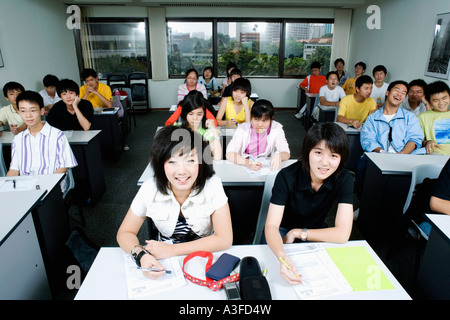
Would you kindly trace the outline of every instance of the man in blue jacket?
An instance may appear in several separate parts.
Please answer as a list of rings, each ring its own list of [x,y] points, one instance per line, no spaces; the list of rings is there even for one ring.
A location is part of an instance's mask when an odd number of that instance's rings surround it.
[[[384,106],[368,117],[361,131],[361,145],[364,151],[369,152],[383,152],[405,154],[425,154],[425,150],[421,147],[424,135],[417,117],[413,113],[399,107],[407,95],[408,91],[408,84],[403,81],[394,81],[389,86],[386,92],[386,101]]]

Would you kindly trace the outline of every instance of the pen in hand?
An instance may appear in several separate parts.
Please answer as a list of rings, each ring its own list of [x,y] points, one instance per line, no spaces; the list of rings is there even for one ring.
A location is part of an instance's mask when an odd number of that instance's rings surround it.
[[[171,271],[166,269],[162,270],[157,269],[156,267],[148,268],[141,267],[137,267],[137,269],[144,271],[157,272],[165,271],[167,275],[168,274],[171,274]]]
[[[288,269],[291,273],[293,273],[297,278],[301,277],[299,275],[293,272],[291,268],[287,263],[282,257],[279,257],[279,259]]]

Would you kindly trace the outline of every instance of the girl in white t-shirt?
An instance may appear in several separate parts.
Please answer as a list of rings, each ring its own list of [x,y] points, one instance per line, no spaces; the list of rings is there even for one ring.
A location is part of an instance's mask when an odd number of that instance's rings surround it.
[[[154,177],[144,182],[133,201],[117,233],[117,241],[121,248],[126,252],[130,253],[138,267],[151,268],[157,271],[143,271],[144,275],[150,278],[157,278],[165,274],[164,268],[157,260],[174,256],[185,255],[198,251],[221,251],[230,247],[233,240],[233,235],[229,208],[226,196],[220,178],[213,173],[212,162],[202,156],[207,145],[198,134],[189,129],[173,126],[169,126],[159,130],[152,143],[150,162],[154,173]],[[137,235],[147,217],[151,218],[157,229],[162,240],[171,240],[173,244],[148,239],[144,245],[140,245]]]

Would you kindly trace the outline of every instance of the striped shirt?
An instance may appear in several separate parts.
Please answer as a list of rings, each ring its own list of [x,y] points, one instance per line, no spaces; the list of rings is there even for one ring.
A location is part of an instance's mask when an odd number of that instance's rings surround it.
[[[11,162],[10,169],[19,171],[21,175],[52,174],[59,168],[71,168],[77,166],[77,162],[74,156],[64,132],[45,123],[41,131],[34,136],[30,132],[28,128],[16,135],[12,143],[11,150]]]
[[[172,240],[173,243],[178,243],[191,241],[200,238],[199,236],[194,233],[185,219],[180,215],[177,222],[174,232],[170,237],[167,237],[161,234],[160,235],[162,241]]]
[[[178,99],[178,103],[184,99],[184,98],[190,91],[186,83],[182,83],[184,84],[179,85],[177,95]],[[207,93],[206,89],[204,85],[200,83],[196,83],[196,87],[192,90],[196,90],[202,93],[205,99],[207,99]]]

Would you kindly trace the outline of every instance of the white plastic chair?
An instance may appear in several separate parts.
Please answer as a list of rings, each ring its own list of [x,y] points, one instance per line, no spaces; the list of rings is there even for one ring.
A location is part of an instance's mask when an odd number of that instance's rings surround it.
[[[275,179],[277,175],[278,171],[266,176],[261,204],[259,213],[256,227],[253,242],[253,244],[258,244],[262,243],[263,232],[267,216],[269,206],[272,193],[272,189],[274,184]]]
[[[409,207],[415,190],[415,186],[423,182],[425,178],[436,179],[439,175],[443,168],[444,164],[440,165],[441,164],[423,164],[425,165],[420,165],[413,168],[412,173],[411,179],[411,183],[407,198],[403,210],[403,214],[405,214]],[[420,227],[414,220],[410,220],[424,239],[428,240],[428,236]]]

